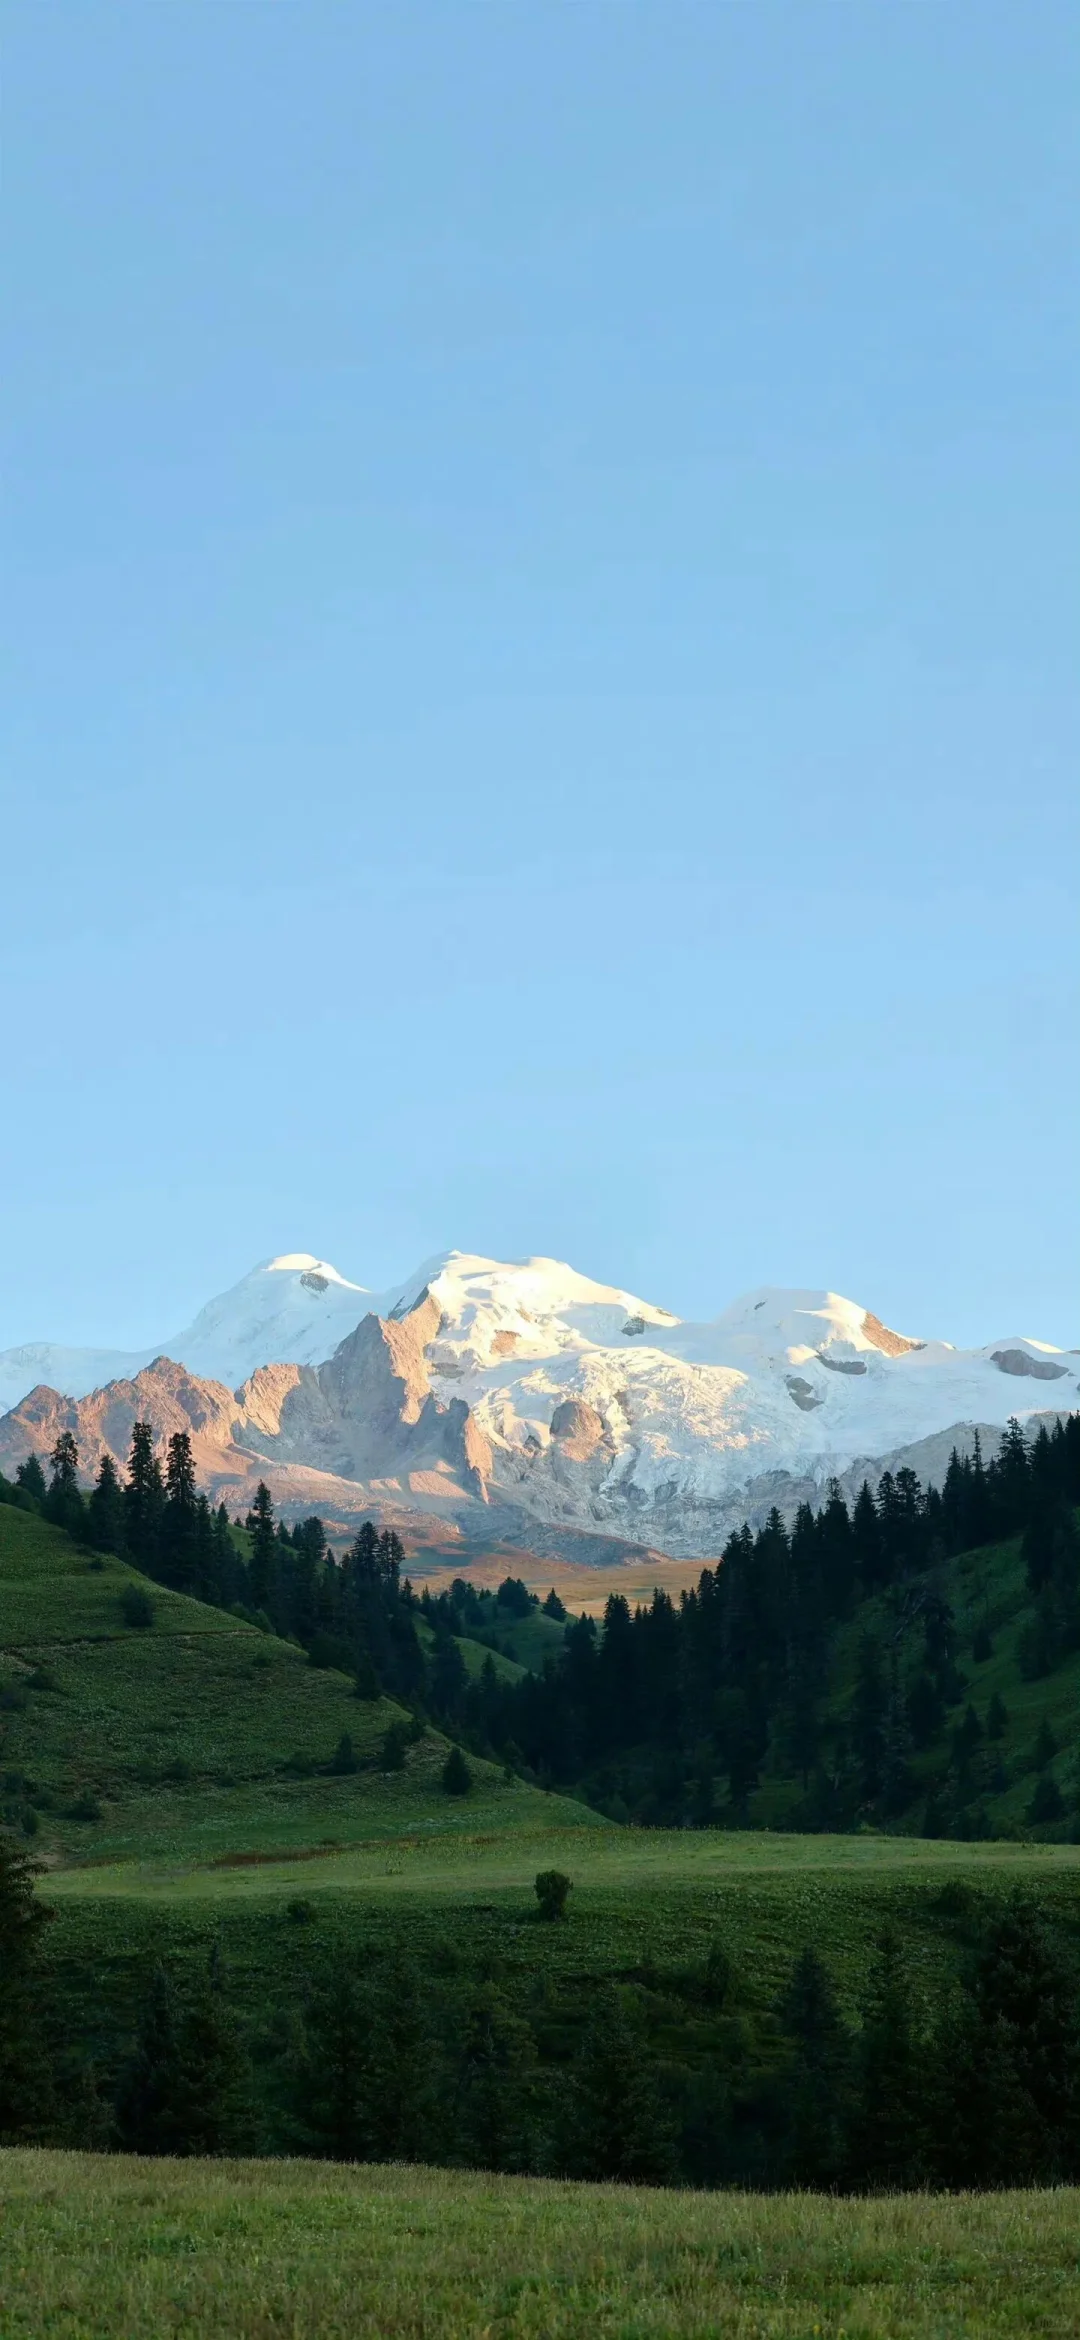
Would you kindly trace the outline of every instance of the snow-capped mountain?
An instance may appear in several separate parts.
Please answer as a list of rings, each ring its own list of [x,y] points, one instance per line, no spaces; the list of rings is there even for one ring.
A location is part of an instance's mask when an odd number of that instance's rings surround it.
[[[346,1280],[328,1263],[306,1253],[294,1253],[262,1263],[227,1291],[208,1302],[187,1327],[140,1351],[73,1347],[39,1341],[0,1352],[0,1409],[11,1407],[40,1382],[78,1398],[116,1379],[131,1377],[162,1354],[184,1364],[190,1371],[234,1386],[245,1380],[262,1363],[284,1360],[313,1365],[328,1357],[365,1312],[379,1305],[380,1296]]]
[[[785,1508],[874,1461],[915,1450],[924,1470],[948,1455],[947,1433],[1074,1408],[1080,1397],[1080,1355],[1014,1334],[969,1351],[891,1331],[873,1312],[832,1292],[754,1290],[710,1322],[694,1323],[547,1258],[505,1263],[452,1251],[428,1262],[401,1286],[375,1294],[309,1254],[288,1254],[262,1265],[201,1311],[187,1330],[137,1357],[36,1346],[0,1356],[0,1390],[15,1409],[0,1426],[0,1459],[42,1442],[60,1416],[36,1382],[84,1403],[65,1412],[86,1440],[84,1460],[141,1406],[171,1423],[178,1403],[197,1422],[209,1474],[236,1483],[254,1463],[332,1480],[340,1507],[395,1505],[488,1526],[515,1521],[625,1538],[673,1553],[710,1552],[733,1521],[778,1501]],[[164,1355],[186,1371],[170,1380],[151,1360]],[[99,1401],[87,1397],[105,1382],[118,1386]]]

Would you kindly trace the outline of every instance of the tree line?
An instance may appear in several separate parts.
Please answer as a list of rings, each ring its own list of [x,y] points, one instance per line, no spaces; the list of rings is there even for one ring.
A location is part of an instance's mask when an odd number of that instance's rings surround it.
[[[341,1941],[320,1945],[317,1908],[298,1896],[288,1910],[306,1951],[289,1962],[288,2005],[240,2006],[220,1946],[128,1971],[124,1998],[86,2046],[77,2044],[43,1967],[43,1917],[26,1857],[0,1836],[0,1942],[6,1985],[0,2000],[0,2144],[39,2142],[149,2154],[298,2153],[348,2161],[408,2161],[633,2182],[858,2191],[1044,2185],[1080,2180],[1080,2019],[1075,1948],[1022,1896],[980,1906],[954,1885],[964,1945],[958,1973],[935,1980],[886,1927],[855,2019],[844,2010],[829,1964],[810,1942],[799,1951],[777,1996],[765,2004],[717,1936],[700,1963],[665,1972],[649,1962],[619,1981],[531,1971],[524,1984],[466,1967],[448,1944],[420,1959],[400,1943],[377,1951]]]
[[[984,1797],[1005,1785],[997,1746],[1007,1719],[1000,1697],[981,1718],[967,1698],[969,1679],[943,1572],[950,1556],[1020,1534],[1029,1606],[1019,1657],[1030,1678],[1048,1675],[1080,1645],[1080,1414],[1026,1438],[1014,1419],[992,1461],[953,1453],[940,1491],[903,1468],[862,1487],[851,1509],[834,1483],[818,1511],[802,1504],[790,1529],[775,1509],[760,1530],[738,1529],[695,1588],[674,1601],[661,1587],[636,1610],[613,1592],[599,1626],[588,1616],[568,1620],[559,1652],[522,1680],[504,1680],[490,1655],[473,1680],[459,1647],[462,1636],[498,1643],[492,1615],[511,1621],[537,1605],[522,1583],[507,1578],[494,1604],[461,1579],[440,1596],[413,1592],[398,1535],[366,1523],[339,1559],[318,1516],[285,1526],[261,1482],[241,1533],[197,1490],[189,1434],[173,1433],[161,1463],[147,1422],[134,1424],[126,1482],[106,1454],[89,1495],[79,1488],[77,1444],[65,1431],[54,1448],[48,1480],[36,1456],[21,1465],[7,1499],[28,1503],[90,1545],[125,1556],[152,1579],[237,1612],[301,1644],[312,1662],[352,1672],[361,1697],[387,1696],[541,1785],[577,1792],[615,1819],[662,1826],[752,1825],[751,1800],[765,1774],[796,1783],[783,1824],[816,1831],[913,1822],[925,1835],[987,1833]],[[1029,1823],[1052,1823],[1066,1816],[1060,1789],[1047,1768],[1057,1748],[1044,1734]],[[945,1762],[926,1782],[918,1760],[945,1735]],[[991,1653],[990,1625],[979,1625],[969,1654],[977,1662]],[[554,1593],[545,1609],[566,1620]]]
[[[850,1510],[835,1483],[819,1511],[801,1505],[790,1530],[775,1509],[757,1534],[746,1525],[729,1537],[720,1562],[676,1602],[661,1588],[633,1611],[617,1591],[608,1598],[601,1627],[585,1616],[568,1623],[559,1653],[526,1679],[508,1684],[487,1667],[478,1683],[461,1682],[444,1718],[481,1748],[509,1759],[542,1783],[583,1792],[612,1817],[659,1825],[750,1825],[752,1796],[767,1772],[796,1785],[784,1825],[825,1831],[913,1816],[927,1834],[979,1835],[988,1825],[980,1797],[1005,1785],[994,1750],[1007,1718],[1000,1698],[982,1720],[969,1703],[965,1657],[978,1662],[993,1652],[989,1622],[977,1624],[970,1651],[963,1649],[944,1578],[949,1557],[1020,1534],[1029,1612],[1018,1655],[1028,1677],[1047,1676],[1080,1646],[1080,1415],[1028,1439],[1012,1421],[992,1462],[953,1453],[942,1488],[924,1487],[910,1469],[884,1473],[875,1493],[865,1482]],[[460,1632],[468,1611],[469,1589],[463,1585],[424,1605],[433,1622]],[[920,1788],[913,1764],[951,1728],[944,1770]],[[1061,1792],[1047,1776],[1033,1824],[1062,1817]]]

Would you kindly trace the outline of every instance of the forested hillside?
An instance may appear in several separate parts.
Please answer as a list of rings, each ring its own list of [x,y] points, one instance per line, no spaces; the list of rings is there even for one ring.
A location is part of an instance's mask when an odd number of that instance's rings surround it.
[[[864,1825],[932,1836],[1071,1836],[1080,1826],[1077,1719],[1080,1714],[1080,1415],[1028,1439],[1012,1424],[994,1461],[953,1456],[941,1489],[923,1488],[908,1469],[863,1488],[851,1511],[835,1487],[819,1512],[802,1506],[790,1532],[776,1512],[756,1535],[744,1527],[678,1604],[661,1589],[634,1611],[613,1591],[601,1627],[588,1617],[568,1619],[554,1594],[543,1607],[511,1578],[492,1597],[461,1580],[437,1597],[412,1592],[399,1539],[366,1525],[343,1556],[332,1554],[319,1519],[278,1526],[264,1487],[242,1529],[197,1493],[187,1437],[173,1436],[162,1471],[146,1425],[136,1424],[126,1484],[106,1456],[89,1497],[79,1490],[74,1440],[60,1438],[48,1478],[34,1459],[0,1493],[169,1586],[299,1644],[313,1663],[351,1674],[362,1698],[386,1695],[534,1783],[575,1793],[612,1819],[656,1826],[844,1830]]]

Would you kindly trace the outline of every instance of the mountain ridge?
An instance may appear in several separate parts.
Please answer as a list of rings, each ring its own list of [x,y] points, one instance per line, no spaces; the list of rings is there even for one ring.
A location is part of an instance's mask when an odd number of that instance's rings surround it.
[[[377,1295],[311,1253],[280,1254],[207,1304],[166,1355],[122,1359],[123,1369],[77,1386],[110,1352],[52,1352],[42,1343],[0,1357],[10,1385],[55,1354],[60,1387],[39,1374],[0,1421],[0,1462],[16,1463],[70,1427],[89,1469],[106,1449],[122,1462],[135,1417],[150,1419],[160,1443],[177,1427],[189,1429],[202,1481],[217,1499],[241,1505],[265,1475],[283,1509],[323,1509],[349,1523],[362,1511],[397,1523],[443,1521],[449,1544],[590,1536],[679,1557],[708,1556],[739,1521],[816,1500],[829,1479],[878,1474],[886,1456],[911,1458],[923,1476],[944,1465],[950,1442],[993,1441],[1013,1414],[1028,1423],[1076,1404],[1078,1355],[1017,1334],[968,1352],[891,1329],[872,1311],[829,1290],[755,1288],[708,1323],[695,1323],[544,1256],[508,1263],[454,1251],[427,1261],[404,1283]]]

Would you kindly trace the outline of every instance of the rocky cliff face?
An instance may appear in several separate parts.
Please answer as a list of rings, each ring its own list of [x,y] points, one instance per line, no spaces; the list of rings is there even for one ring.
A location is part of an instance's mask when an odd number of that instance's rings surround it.
[[[413,1309],[392,1320],[368,1314],[318,1371],[296,1363],[261,1366],[237,1391],[199,1377],[167,1358],[77,1400],[40,1384],[0,1421],[0,1466],[10,1472],[33,1451],[46,1458],[65,1429],[77,1438],[83,1478],[91,1481],[105,1452],[124,1468],[136,1419],[150,1421],[159,1453],[178,1430],[189,1433],[200,1483],[215,1500],[237,1501],[271,1473],[294,1491],[298,1471],[304,1482],[298,1499],[314,1500],[307,1482],[316,1477],[335,1483],[332,1493],[338,1509],[370,1508],[395,1497],[404,1502],[486,1503],[491,1449],[463,1399],[439,1400],[432,1392],[425,1351],[439,1323],[439,1307],[425,1294]]]

